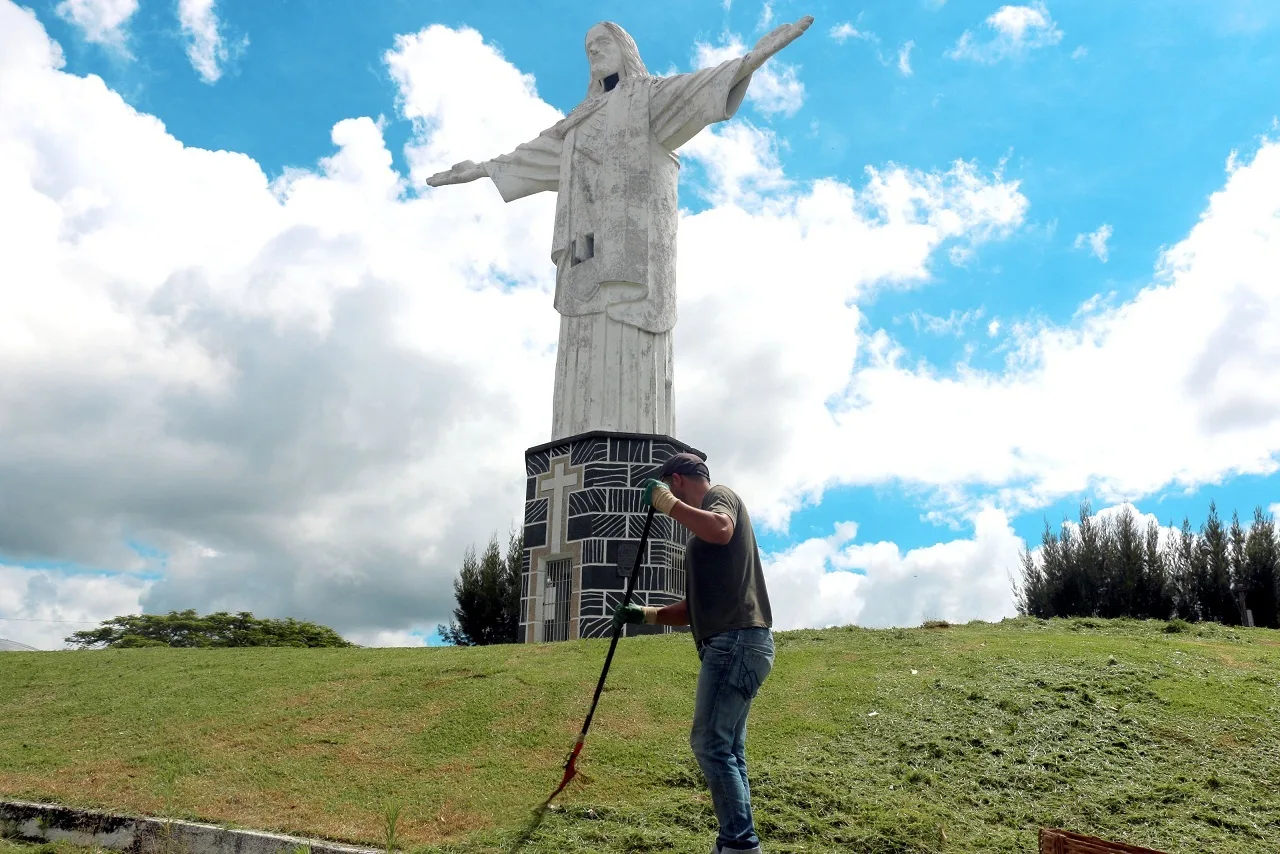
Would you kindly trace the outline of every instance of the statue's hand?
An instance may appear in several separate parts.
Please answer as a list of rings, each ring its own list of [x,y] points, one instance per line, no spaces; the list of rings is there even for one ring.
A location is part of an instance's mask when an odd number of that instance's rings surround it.
[[[812,16],[805,16],[794,23],[781,25],[761,38],[752,49],[752,53],[757,55],[761,61],[777,53],[801,36],[810,26],[814,20]]]
[[[470,182],[485,176],[486,172],[482,166],[468,160],[456,164],[448,170],[434,174],[426,179],[427,185],[435,187],[450,184],[457,184]]]

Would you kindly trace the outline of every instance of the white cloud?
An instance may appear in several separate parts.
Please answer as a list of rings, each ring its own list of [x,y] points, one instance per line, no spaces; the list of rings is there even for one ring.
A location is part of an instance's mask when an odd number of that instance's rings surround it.
[[[179,0],[179,22],[187,43],[187,55],[192,65],[204,82],[212,84],[219,80],[228,61],[240,55],[248,45],[248,36],[244,37],[229,45],[220,30],[221,24],[215,10],[216,0]]]
[[[759,20],[757,24],[757,30],[763,30],[768,29],[773,22],[774,14],[771,0],[767,0],[763,4]]]
[[[102,621],[113,617],[142,611],[140,600],[151,582],[123,573],[71,573],[0,565],[0,636],[44,650],[62,649],[67,647],[63,640],[74,632],[94,628]]]
[[[905,76],[910,76],[913,72],[910,62],[910,53],[915,45],[914,41],[907,41],[900,49],[898,55],[898,70]]]
[[[62,0],[55,8],[56,14],[80,28],[86,40],[123,49],[125,37],[125,25],[138,8],[138,0]]]
[[[797,66],[782,61],[778,56],[774,56],[754,73],[745,99],[757,109],[765,114],[780,113],[789,116],[794,115],[803,104],[805,96],[804,84],[799,80]],[[744,55],[748,49],[737,35],[726,35],[722,44],[716,46],[706,43],[696,43],[694,64],[696,68],[711,67],[730,59]]]
[[[804,439],[805,454],[835,454],[827,481],[864,484],[895,480],[936,487],[941,505],[965,505],[964,494],[995,493],[1000,507],[1016,512],[1089,489],[1106,501],[1139,498],[1167,488],[1192,488],[1242,474],[1268,475],[1280,469],[1280,388],[1272,380],[1280,351],[1280,247],[1280,142],[1267,140],[1251,162],[1238,164],[1190,234],[1163,254],[1153,282],[1126,303],[1096,306],[1067,325],[1019,322],[1012,330],[1013,347],[1003,370],[981,371],[962,366],[948,372],[917,364],[885,334],[873,335],[827,430],[816,427]],[[1121,434],[1089,427],[1097,410],[1127,426]],[[1092,407],[1064,407],[1087,376]],[[939,413],[947,413],[947,430],[937,431],[922,425],[936,422]],[[804,494],[797,483],[789,506],[796,506]],[[874,454],[856,452],[853,445],[876,449]],[[790,463],[777,461],[779,476]]]
[[[1280,518],[1280,502],[1270,504],[1268,511],[1273,517]]]
[[[1023,6],[1005,5],[987,18],[985,24],[994,34],[986,41],[980,41],[972,31],[966,30],[955,45],[946,55],[954,60],[967,59],[986,64],[994,63],[1007,58],[1023,56],[1032,50],[1057,44],[1063,39],[1063,33],[1054,22],[1046,5],[1042,1]]]
[[[422,634],[401,630],[369,630],[353,632],[344,635],[345,639],[362,647],[375,648],[404,647],[417,647],[426,646],[426,639]]]
[[[1109,253],[1108,242],[1113,233],[1112,225],[1104,224],[1093,232],[1079,235],[1075,238],[1074,247],[1078,249],[1088,247],[1091,254],[1104,263],[1108,261]]]
[[[1080,60],[1086,57],[1089,52],[1086,46],[1081,45],[1074,49],[1070,57],[1075,60]]]
[[[292,171],[272,184],[246,155],[187,148],[152,117],[138,113],[96,79],[62,73],[59,54],[30,13],[0,1],[0,284],[0,412],[0,502],[0,555],[136,570],[132,539],[171,556],[163,578],[139,594],[149,611],[192,606],[314,618],[345,631],[428,629],[447,618],[452,577],[467,545],[507,531],[520,512],[523,449],[546,438],[557,328],[546,256],[552,197],[506,207],[490,186],[476,185],[419,198],[406,195],[376,123],[366,118],[340,121],[333,129],[334,154],[313,169]],[[454,130],[414,149],[416,167],[434,155],[489,156],[495,139],[522,137],[557,113],[519,87],[519,74],[475,36],[435,28],[403,41],[388,59],[402,81],[407,110]],[[471,68],[465,85],[440,85],[453,94],[433,100],[421,84],[427,56],[451,69],[453,59]],[[483,101],[487,124],[470,129],[447,113]],[[500,126],[534,115],[535,125]]]
[[[708,201],[715,205],[761,204],[762,194],[779,190],[789,185],[778,159],[776,135],[771,130],[758,128],[745,120],[741,120],[716,128],[709,128],[681,148],[682,157],[695,161],[703,168],[710,180],[703,192]]]
[[[989,337],[995,337],[999,332],[1001,328],[1001,322],[997,319],[992,319],[987,326],[987,330]]]
[[[837,524],[831,537],[808,539],[780,553],[763,556],[775,626],[778,630],[856,624],[869,627],[912,626],[931,618],[960,622],[976,619],[992,621],[1016,615],[1010,579],[1019,577],[1020,553],[1026,543],[1014,533],[1002,511],[988,508],[973,515],[974,536],[904,552],[892,542],[854,544],[858,526],[851,522]]]
[[[850,39],[862,40],[878,42],[878,37],[873,33],[865,31],[861,31],[850,22],[843,22],[832,27],[828,33],[831,38],[840,43],[843,43]]]
[[[931,334],[960,336],[964,334],[968,327],[983,316],[984,312],[981,308],[967,310],[963,312],[953,310],[945,317],[936,316],[922,311],[914,311],[908,316],[915,331],[924,331]]]

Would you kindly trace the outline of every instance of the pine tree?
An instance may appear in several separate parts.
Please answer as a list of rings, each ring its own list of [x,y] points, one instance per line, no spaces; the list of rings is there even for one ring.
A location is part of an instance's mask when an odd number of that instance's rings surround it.
[[[1230,590],[1231,581],[1228,536],[1227,530],[1218,514],[1215,502],[1210,501],[1208,517],[1201,530],[1200,558],[1197,568],[1202,604],[1206,606],[1204,619],[1217,621],[1229,625],[1239,624],[1239,615],[1234,596]]]
[[[1139,601],[1144,597],[1145,590],[1144,547],[1142,535],[1131,507],[1124,505],[1108,526],[1106,541],[1109,554],[1107,564],[1109,580],[1101,612],[1104,616],[1113,617],[1125,616],[1139,617],[1143,608]]]
[[[1246,593],[1246,609],[1248,608],[1247,597],[1249,586],[1245,566],[1245,547],[1246,537],[1237,512],[1233,508],[1231,525],[1228,531],[1228,552],[1229,584],[1232,601],[1235,605],[1240,624],[1245,624],[1245,613],[1241,612],[1240,598],[1235,591],[1240,590]]]
[[[1045,618],[1052,616],[1049,603],[1047,585],[1042,563],[1035,560],[1030,550],[1023,548],[1020,554],[1020,560],[1022,571],[1022,584],[1014,583],[1015,604],[1019,614]]]
[[[457,605],[453,612],[454,620],[450,625],[437,627],[446,642],[464,647],[517,642],[523,543],[522,535],[511,535],[506,558],[501,554],[496,533],[490,540],[482,556],[478,560],[473,546],[464,553],[462,569],[453,583]]]
[[[1280,594],[1280,545],[1277,541],[1275,520],[1259,506],[1254,510],[1254,518],[1245,541],[1244,549],[1243,576],[1249,588],[1247,600],[1252,611],[1256,627],[1280,628],[1280,616],[1277,612]]]
[[[1180,532],[1168,540],[1165,563],[1170,582],[1175,614],[1181,619],[1195,621],[1202,619],[1203,611],[1201,606],[1199,585],[1196,573],[1196,563],[1199,550],[1197,539],[1188,517],[1184,516]]]
[[[1064,521],[1060,533],[1057,549],[1059,567],[1054,616],[1080,615],[1085,613],[1086,602],[1084,594],[1085,585],[1078,558],[1078,536]]]
[[[1165,555],[1161,549],[1159,539],[1159,526],[1154,519],[1148,522],[1143,549],[1143,573],[1138,616],[1148,619],[1170,619],[1174,609],[1172,590]]]
[[[1078,544],[1076,555],[1078,566],[1078,576],[1081,586],[1081,609],[1075,613],[1081,616],[1101,616],[1101,604],[1108,597],[1110,582],[1107,556],[1109,533],[1105,525],[1092,514],[1089,502],[1085,501],[1080,505]]]

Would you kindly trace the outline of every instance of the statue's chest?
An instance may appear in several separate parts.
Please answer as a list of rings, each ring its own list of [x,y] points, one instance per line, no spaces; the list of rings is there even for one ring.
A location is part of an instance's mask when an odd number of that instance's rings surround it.
[[[602,162],[606,139],[606,133],[608,124],[607,107],[597,110],[580,125],[576,133],[575,146],[575,153],[589,161],[595,166],[599,166]]]

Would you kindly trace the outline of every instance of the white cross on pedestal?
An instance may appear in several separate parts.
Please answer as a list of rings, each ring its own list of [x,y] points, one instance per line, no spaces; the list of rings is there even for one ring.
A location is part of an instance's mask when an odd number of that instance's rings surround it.
[[[564,489],[578,485],[578,474],[567,472],[563,462],[557,462],[551,476],[543,481],[539,488],[540,493],[551,493],[548,518],[550,527],[548,541],[551,554],[556,554],[561,550],[562,508],[565,502]]]

